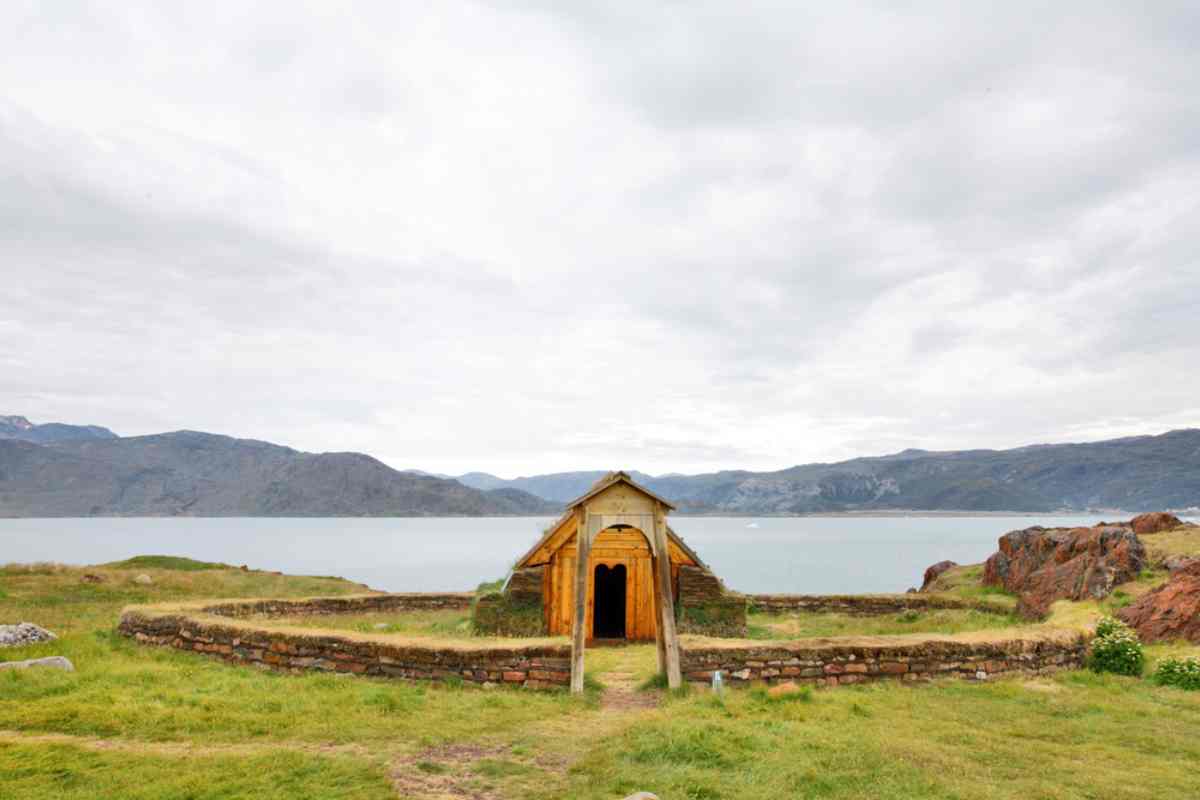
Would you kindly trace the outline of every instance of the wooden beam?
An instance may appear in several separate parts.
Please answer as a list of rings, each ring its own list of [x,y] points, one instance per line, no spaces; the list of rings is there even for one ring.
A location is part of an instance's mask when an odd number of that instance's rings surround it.
[[[657,582],[663,649],[668,686],[673,689],[678,688],[682,685],[682,678],[679,648],[675,625],[673,595],[671,583],[671,569],[665,522],[662,515],[662,505],[656,505],[653,528],[657,551],[661,555],[656,559],[658,571]]]
[[[578,509],[579,520],[577,537],[576,571],[574,591],[574,620],[572,632],[572,660],[570,689],[572,693],[582,693],[584,686],[584,654],[586,638],[587,602],[589,577],[589,557],[591,546],[591,538],[589,534],[588,513],[585,509]]]
[[[655,631],[657,666],[659,674],[666,674],[667,664],[666,659],[665,636],[661,612],[661,601],[659,590],[658,567],[659,557],[653,557],[652,562],[653,575],[651,575],[652,593],[653,602],[657,616],[656,618]]]

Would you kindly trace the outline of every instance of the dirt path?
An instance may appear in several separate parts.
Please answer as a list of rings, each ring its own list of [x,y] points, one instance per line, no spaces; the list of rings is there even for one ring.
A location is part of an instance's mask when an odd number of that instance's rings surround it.
[[[469,744],[428,748],[415,755],[399,758],[393,761],[389,769],[389,776],[399,797],[412,797],[424,800],[442,800],[448,798],[459,800],[501,800],[502,796],[493,789],[477,785],[470,771],[470,765],[484,759],[502,758],[511,753],[511,748]]]
[[[97,751],[116,751],[175,757],[190,756],[252,756],[282,750],[318,755],[332,755],[343,754],[369,758],[373,754],[366,746],[355,744],[328,744],[288,741],[267,742],[248,744],[217,743],[213,744],[199,744],[187,742],[155,742],[114,738],[106,738],[50,733],[29,733],[11,730],[0,730],[0,742],[66,744]]]
[[[615,670],[597,675],[598,680],[606,687],[600,697],[600,710],[602,714],[610,714],[644,710],[657,707],[661,694],[656,691],[639,691],[637,680],[631,671]]]

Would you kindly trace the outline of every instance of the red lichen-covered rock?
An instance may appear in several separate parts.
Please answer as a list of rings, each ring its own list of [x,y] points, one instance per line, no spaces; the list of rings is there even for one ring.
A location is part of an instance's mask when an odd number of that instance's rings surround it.
[[[1118,617],[1136,630],[1140,638],[1146,641],[1184,639],[1194,642],[1200,642],[1200,559],[1194,559],[1172,572],[1167,583],[1145,594],[1131,605],[1117,612]]]
[[[1143,535],[1152,534],[1177,528],[1185,524],[1177,517],[1167,512],[1151,512],[1134,517],[1128,524],[1136,534]]]
[[[928,591],[933,583],[945,572],[954,567],[958,566],[957,562],[946,560],[942,560],[930,566],[924,571],[923,582],[918,592],[924,592]]]
[[[1146,563],[1145,549],[1133,531],[1124,527],[1109,526],[1092,528],[1052,529],[1034,527],[1005,534],[999,541],[999,550],[985,562],[983,581],[985,585],[1000,586],[1019,595],[1018,611],[1028,617],[1044,617],[1053,602],[1062,599],[1104,598],[1119,584],[1135,577]]]
[[[1193,564],[1200,563],[1200,558],[1194,556],[1182,555],[1178,555],[1166,559],[1163,563],[1169,574],[1173,574],[1179,571],[1191,568]]]

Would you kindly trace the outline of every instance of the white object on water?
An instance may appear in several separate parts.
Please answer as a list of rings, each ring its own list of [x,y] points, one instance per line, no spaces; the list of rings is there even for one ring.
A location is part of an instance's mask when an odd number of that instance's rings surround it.
[[[757,522],[750,522],[744,527],[749,528],[755,528],[755,529],[759,528],[759,526]]]
[[[723,695],[724,684],[721,672],[722,671],[718,670],[714,672],[712,680],[712,691],[718,695]]]

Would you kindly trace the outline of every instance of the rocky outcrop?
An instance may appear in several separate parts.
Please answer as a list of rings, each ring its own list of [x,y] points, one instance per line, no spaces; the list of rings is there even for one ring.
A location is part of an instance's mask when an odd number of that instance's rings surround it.
[[[1050,529],[1034,527],[1005,534],[999,541],[999,550],[985,562],[983,581],[984,585],[999,586],[1019,596],[1018,612],[1034,618],[1044,616],[1053,602],[1062,599],[1080,600],[1106,597],[1115,586],[1136,576],[1146,564],[1146,551],[1133,530],[1123,527],[1107,526],[1094,528]]]
[[[1134,517],[1128,524],[1136,534],[1141,535],[1152,534],[1181,527],[1184,523],[1178,517],[1166,512],[1151,512]]]
[[[1193,556],[1183,555],[1179,555],[1168,558],[1163,562],[1163,566],[1167,569],[1168,573],[1173,574],[1177,572],[1188,568],[1194,563],[1200,562],[1200,558]]]
[[[1173,571],[1167,583],[1145,594],[1131,605],[1117,612],[1117,617],[1135,629],[1142,641],[1157,641],[1183,639],[1194,642],[1200,642],[1200,559],[1190,559]]]
[[[930,566],[924,571],[923,582],[918,592],[924,592],[928,591],[933,583],[945,572],[954,567],[958,566],[957,562],[946,560],[942,560]]]

